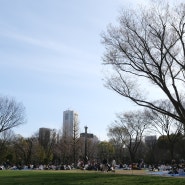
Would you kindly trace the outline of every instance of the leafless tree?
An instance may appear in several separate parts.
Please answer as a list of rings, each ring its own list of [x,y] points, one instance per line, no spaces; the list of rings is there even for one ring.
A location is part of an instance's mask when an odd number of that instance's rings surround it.
[[[11,145],[11,144],[13,141],[15,137],[15,136],[14,132],[10,129],[8,130],[7,130],[3,132],[0,133],[0,161],[1,163],[4,159],[5,162],[5,158],[7,155],[7,153],[9,145]]]
[[[25,109],[22,103],[19,103],[14,100],[14,99],[6,97],[0,97],[0,132],[2,132],[18,126],[24,123],[25,123]]]
[[[153,130],[159,134],[163,137],[166,136],[169,143],[169,148],[171,160],[172,159],[174,158],[174,148],[178,141],[179,141],[179,137],[183,135],[181,134],[184,134],[183,124],[180,122],[179,122],[168,115],[162,114],[153,110],[146,111],[149,118],[150,116],[151,128],[149,129]],[[173,108],[170,102],[168,101],[160,101],[159,103],[160,107],[167,110],[167,111],[171,110],[172,112]]]
[[[107,29],[107,31],[102,34],[102,42],[105,46],[106,51],[103,58],[104,64],[111,67],[114,75],[106,77],[106,86],[140,106],[146,107],[171,117],[185,125],[185,107],[182,100],[183,94],[185,87],[185,4],[183,3],[173,7],[171,4],[161,1],[156,3],[156,0],[151,6],[134,10],[126,10],[122,12],[119,18],[119,25],[115,26],[110,25]],[[152,100],[146,96],[146,89],[149,91],[152,86],[161,90],[161,91],[174,107],[176,111],[167,110],[162,108]],[[142,87],[143,83],[149,83],[144,88]]]
[[[21,164],[23,165],[24,164],[28,165],[29,164],[32,162],[31,159],[33,151],[33,143],[34,139],[32,138],[23,138],[22,136],[18,135],[19,136],[15,137],[13,144],[14,142],[14,149],[16,157],[16,161],[17,161]]]
[[[72,141],[73,155],[73,161],[76,166],[77,162],[77,159],[78,155],[77,157],[79,147],[78,142],[79,144],[79,121],[77,117],[74,117],[73,126],[73,136]]]
[[[135,159],[137,151],[142,141],[144,132],[145,132],[149,124],[148,119],[145,113],[146,112],[137,111],[135,112],[130,112],[122,114],[117,114],[117,118],[109,129],[109,134],[108,134],[110,138],[114,138],[115,141],[122,144],[122,146],[126,146],[126,148],[128,148],[130,155],[131,161],[135,163]]]
[[[149,117],[150,127],[151,125],[150,129],[155,131],[156,132],[161,135],[167,135],[173,134],[177,135],[178,133],[183,134],[184,132],[183,125],[182,123],[177,121],[168,115],[162,114],[153,110],[149,110],[151,109],[145,111],[148,117]],[[173,108],[170,102],[168,101],[159,101],[159,103],[158,105],[162,108],[167,110],[165,111],[169,111],[173,112]]]
[[[80,145],[79,140],[80,140],[79,131],[79,122],[77,114],[75,112],[73,119],[72,130],[72,134],[69,134],[69,130],[65,129],[63,129],[63,131],[61,139],[59,143],[58,144],[60,149],[61,157],[62,162],[69,163],[74,163],[75,167],[77,163],[77,159],[79,155],[79,149]]]

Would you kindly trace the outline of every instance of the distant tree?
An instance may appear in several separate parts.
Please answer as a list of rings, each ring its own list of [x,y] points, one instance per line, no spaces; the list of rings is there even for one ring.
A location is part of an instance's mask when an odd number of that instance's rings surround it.
[[[147,143],[145,143],[145,157],[144,159],[146,163],[151,164],[156,164],[158,159],[159,154],[161,156],[159,153],[160,153],[158,147],[157,143],[157,139],[155,140],[153,140]]]
[[[42,154],[44,153],[44,150],[40,143],[39,136],[39,132],[37,131],[29,138],[26,139],[30,139],[32,143],[33,144],[29,143],[31,144],[30,147],[32,147],[31,152],[31,164],[35,164],[34,165],[43,163],[44,159],[44,158]]]
[[[98,158],[99,153],[98,149],[99,145],[100,142],[96,136],[92,136],[92,138],[88,132],[86,140],[85,137],[80,137],[79,144],[80,145],[79,150],[79,159],[81,158],[85,161],[83,162],[88,162],[89,160],[93,160]],[[86,153],[86,159],[85,156],[85,151]],[[85,149],[85,145],[86,147],[86,152]]]
[[[167,142],[168,140],[168,145],[167,145],[170,152],[171,161],[174,157],[174,152],[175,146],[184,132],[183,124],[180,122],[167,115],[157,112],[153,110],[148,110],[147,113],[150,118],[151,128],[153,130],[159,134],[163,137],[166,136]],[[167,111],[175,112],[174,108],[169,101],[165,100],[167,101],[161,101],[159,102],[159,106],[163,109]]]
[[[185,24],[185,4],[183,3],[173,6],[165,1],[153,1],[149,7],[145,8],[140,7],[135,10],[123,10],[119,18],[119,24],[116,26],[109,25],[107,32],[102,33],[102,42],[105,46],[106,51],[103,60],[104,64],[108,67],[110,66],[113,74],[105,78],[107,87],[121,95],[129,99],[140,106],[146,107],[169,116],[185,125],[185,104],[183,103],[185,84]],[[154,101],[147,97],[148,91],[153,90],[153,87],[157,88],[166,96],[176,111],[167,110],[162,108]],[[148,85],[141,86],[146,83]]]
[[[101,161],[101,162],[105,159],[109,161],[107,162],[111,162],[110,160],[112,159],[115,153],[114,146],[113,147],[112,143],[105,141],[103,141],[99,143],[98,146],[98,156]]]
[[[77,162],[77,160],[79,148],[79,144],[78,146],[80,136],[79,135],[79,121],[76,116],[75,118],[74,116],[73,125],[73,136],[72,141],[73,155],[73,162],[76,166]]]
[[[55,146],[57,139],[57,134],[55,129],[49,129],[49,135],[48,133],[49,138],[43,138],[47,141],[44,142],[44,145],[41,145],[42,149],[41,151],[42,151],[44,158],[43,160],[45,164],[46,163],[52,162],[53,158],[53,155]]]
[[[128,150],[130,155],[131,162],[136,162],[136,156],[138,149],[142,142],[144,132],[145,132],[148,127],[149,123],[148,122],[148,118],[145,112],[138,111],[136,112],[129,112],[122,114],[123,113],[117,114],[117,118],[114,122],[110,128],[109,126],[109,131],[108,136],[112,139],[117,140],[118,143],[121,143],[121,146],[125,146]]]
[[[170,153],[169,148],[169,143],[168,139],[166,135],[162,135],[158,138],[157,143],[158,149],[158,153],[160,156],[159,160],[161,160],[161,161],[170,163],[171,161]]]
[[[62,136],[58,144],[57,143],[60,153],[60,161],[64,164],[70,164],[74,162],[74,153],[72,145],[73,141],[72,137],[64,135],[65,136]]]
[[[14,100],[14,99],[6,97],[0,97],[0,132],[2,132],[11,129],[20,125],[24,123],[25,123],[25,109],[22,103],[19,103]]]
[[[115,126],[115,127],[111,129],[111,127],[109,127],[109,129],[108,136],[110,137],[109,142],[112,143],[115,149],[115,159],[116,161],[121,163],[125,161],[126,155],[126,153],[124,147],[125,146],[122,141],[122,135],[125,134],[121,131],[123,131],[119,126]]]
[[[32,162],[31,160],[33,148],[33,138],[25,138],[19,135],[20,136],[15,137],[13,144],[14,144],[14,149],[16,156],[16,160],[19,164],[20,165],[27,165],[31,163]]]
[[[98,148],[100,141],[98,140],[93,139],[95,138],[91,139],[93,138],[88,138],[87,143],[87,155],[89,158],[89,159],[93,160],[98,158]]]
[[[175,145],[175,149],[174,149],[176,156],[177,154],[176,159],[178,156],[178,160],[184,159],[183,160],[185,159],[185,139],[184,135],[180,135],[182,136],[180,137]]]
[[[0,163],[2,163],[6,161],[7,159],[7,154],[8,156],[10,152],[9,151],[9,146],[12,145],[15,135],[13,131],[10,129],[8,130],[7,130],[3,132],[0,133]]]

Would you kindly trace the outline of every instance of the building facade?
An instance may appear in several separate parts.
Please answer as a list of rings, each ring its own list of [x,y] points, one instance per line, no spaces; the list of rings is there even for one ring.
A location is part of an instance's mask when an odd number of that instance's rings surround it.
[[[48,128],[39,128],[39,142],[42,146],[46,147],[52,140],[52,143],[55,139],[56,141],[56,130]]]
[[[157,136],[156,135],[152,135],[150,136],[145,136],[145,144],[151,146],[149,145],[154,145],[157,141]]]
[[[74,134],[74,132],[79,132],[79,127],[78,114],[72,110],[67,110],[63,112],[63,136],[66,137],[73,137]],[[78,133],[75,133],[76,134]]]

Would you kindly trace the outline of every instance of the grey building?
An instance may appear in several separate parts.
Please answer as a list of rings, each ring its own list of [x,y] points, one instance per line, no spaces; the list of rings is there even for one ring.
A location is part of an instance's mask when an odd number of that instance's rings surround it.
[[[156,135],[152,135],[150,136],[145,136],[145,144],[150,145],[152,145],[156,143],[157,141],[157,136]]]
[[[41,145],[46,148],[51,142],[56,142],[56,131],[55,129],[45,128],[39,128],[39,141],[40,145]]]
[[[53,130],[48,128],[39,128],[39,142],[42,146],[46,147],[48,144],[49,142],[50,144],[50,138],[51,140]]]
[[[78,132],[79,128],[78,114],[72,110],[67,110],[63,112],[63,136],[68,137],[73,137],[73,135],[74,131]]]

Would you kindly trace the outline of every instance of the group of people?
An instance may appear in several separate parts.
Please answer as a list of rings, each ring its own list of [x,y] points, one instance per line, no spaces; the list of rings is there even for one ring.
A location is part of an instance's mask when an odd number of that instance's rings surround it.
[[[87,160],[89,161],[82,160],[78,160],[78,162],[76,166],[74,164],[68,165],[69,164],[63,165],[52,165],[54,164],[46,165],[42,164],[34,165],[31,164],[27,165],[0,165],[0,170],[8,169],[17,170],[70,170],[74,169],[89,170],[101,171],[106,172],[111,171],[115,171],[116,166],[116,162],[114,158],[111,162],[112,163],[107,163],[109,162],[105,159],[101,161],[103,162],[97,162],[97,160]]]
[[[116,162],[114,158],[111,163],[111,164],[108,163],[106,159],[104,159],[102,163],[102,167],[101,168],[103,172],[106,172],[111,171],[115,172],[116,164]]]
[[[116,162],[114,158],[111,163],[108,163],[106,159],[105,159],[101,162],[103,163],[99,163],[94,160],[92,161],[87,161],[85,164],[83,160],[79,160],[77,166],[78,169],[87,170],[93,170],[106,172],[111,171],[115,171],[116,166]]]

